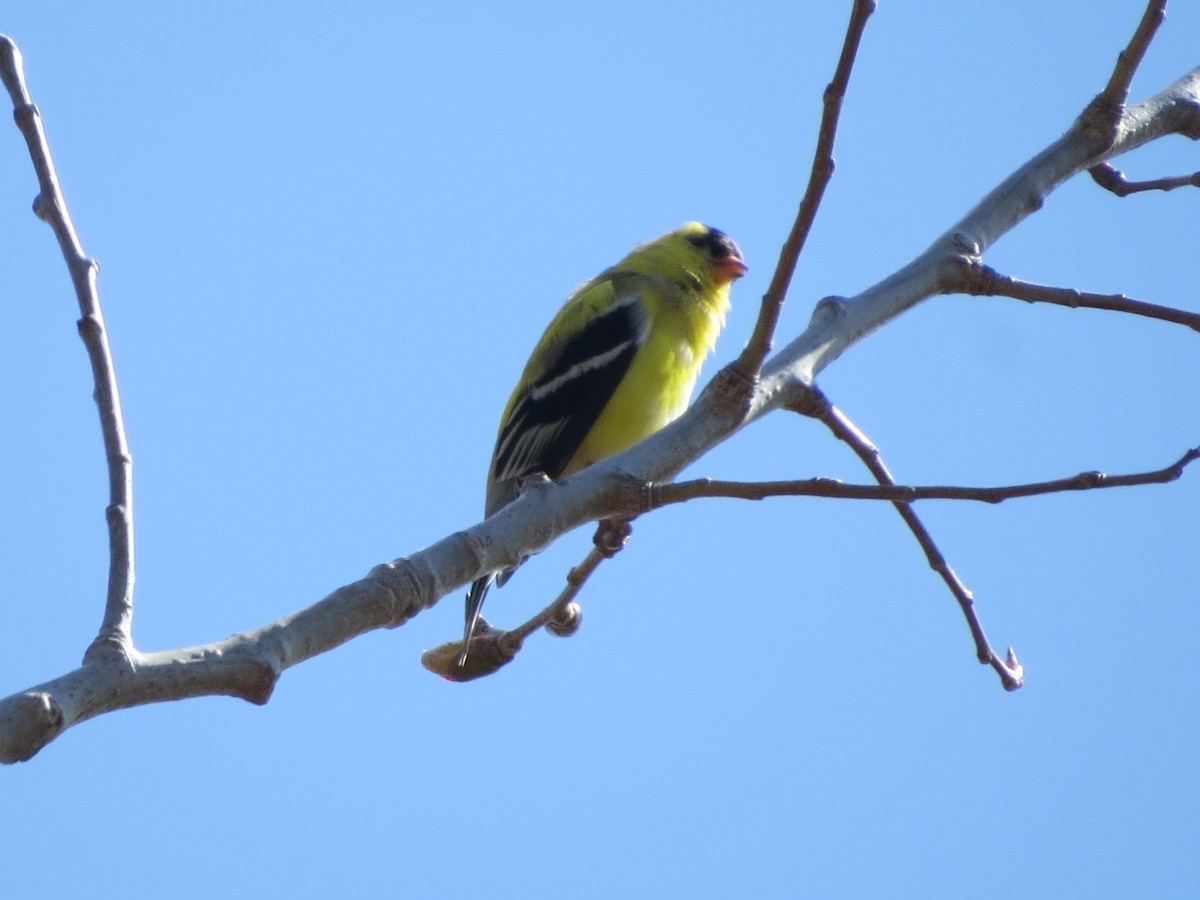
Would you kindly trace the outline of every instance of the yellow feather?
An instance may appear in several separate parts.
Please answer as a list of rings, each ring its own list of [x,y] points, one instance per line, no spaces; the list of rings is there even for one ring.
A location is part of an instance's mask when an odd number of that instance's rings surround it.
[[[543,449],[558,471],[544,471],[553,478],[565,477],[632,446],[677,418],[687,407],[706,356],[713,350],[729,307],[730,283],[746,271],[738,246],[721,232],[693,221],[637,248],[619,262],[579,288],[556,315],[537,344],[504,411],[488,484],[486,512],[491,515],[517,497],[519,478]],[[466,633],[461,657],[463,661],[483,597],[495,574],[476,581],[468,595]],[[573,424],[571,409],[562,409],[573,388],[594,383],[612,392],[605,398],[598,392],[587,393]],[[546,420],[536,420],[531,411],[544,400]],[[584,415],[596,417],[579,439]],[[621,379],[615,383],[595,377],[605,371]],[[567,432],[576,435],[579,443],[562,443]],[[501,584],[512,571],[499,574]]]

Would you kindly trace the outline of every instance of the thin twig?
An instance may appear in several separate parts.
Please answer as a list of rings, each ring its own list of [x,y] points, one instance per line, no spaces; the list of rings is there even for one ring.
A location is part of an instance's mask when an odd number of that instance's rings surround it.
[[[1011,646],[1002,661],[992,648],[975,611],[973,596],[946,561],[908,503],[923,499],[956,499],[998,503],[1008,499],[1052,493],[1172,482],[1182,476],[1185,468],[1200,457],[1200,447],[1190,449],[1172,464],[1154,471],[1112,476],[1097,472],[1085,472],[1064,479],[1001,487],[916,487],[895,485],[877,449],[852,422],[814,390],[814,395],[801,413],[817,416],[865,462],[880,482],[879,486],[847,485],[827,478],[788,482],[741,483],[703,479],[675,484],[649,486],[647,510],[700,497],[727,497],[756,500],[772,496],[816,496],[849,499],[885,500],[893,502],[925,552],[930,566],[942,577],[961,607],[976,645],[977,658],[997,672],[1006,691],[1021,688],[1025,671]]]
[[[977,296],[1002,296],[1031,302],[1043,302],[1075,308],[1101,309],[1122,312],[1183,325],[1200,332],[1200,314],[1132,299],[1120,294],[1101,295],[1070,288],[1061,288],[1033,283],[1001,274],[987,265],[977,264],[964,273],[964,281],[955,285],[965,293]]]
[[[1137,181],[1129,181],[1123,172],[1106,161],[1091,167],[1088,171],[1095,182],[1101,187],[1119,197],[1124,197],[1141,192],[1154,191],[1166,192],[1182,187],[1200,187],[1200,171],[1184,176],[1165,177],[1153,180]]]
[[[1076,122],[1081,135],[1086,135],[1097,160],[1110,153],[1119,139],[1132,80],[1152,39],[1165,17],[1166,0],[1150,0],[1139,24],[1126,48],[1119,53],[1115,67],[1104,89],[1092,99]]]
[[[809,182],[791,230],[781,250],[775,273],[764,297],[752,336],[733,368],[749,381],[756,379],[770,350],[784,301],[800,255],[810,233],[825,190],[831,179],[835,168],[833,149],[840,113],[857,53],[868,18],[876,9],[876,0],[855,0],[842,49],[833,79],[824,92],[822,117]]]
[[[1023,685],[1023,669],[1010,646],[1004,660],[993,650],[975,610],[973,595],[957,575],[941,553],[932,537],[906,500],[891,500],[894,506],[924,551],[929,565],[943,580],[958,603],[970,629],[979,661],[992,667],[999,677],[1004,688],[1010,691],[1018,689]],[[896,489],[896,483],[883,461],[880,451],[848,417],[829,402],[819,390],[813,388],[809,399],[803,408],[794,406],[794,411],[818,418],[841,440],[849,446],[867,467],[880,485]]]
[[[113,650],[126,657],[134,652],[131,633],[133,612],[134,562],[132,459],[126,437],[114,363],[103,319],[96,279],[99,264],[85,253],[68,210],[39,113],[28,92],[21,52],[12,40],[0,34],[0,75],[13,103],[15,121],[26,142],[39,183],[39,192],[33,207],[35,214],[52,228],[69,271],[82,315],[77,325],[92,367],[109,480],[110,496],[106,511],[110,548],[110,569],[104,614],[98,635],[85,656],[86,660]]]
[[[971,500],[996,504],[1011,499],[1055,493],[1173,482],[1181,477],[1185,468],[1200,457],[1200,447],[1191,449],[1173,463],[1158,470],[1124,475],[1109,475],[1094,471],[1056,480],[998,487],[904,486],[892,483],[876,448],[841,412],[830,406],[823,414],[812,409],[805,412],[821,417],[842,440],[846,440],[865,461],[870,456],[884,476],[878,485],[852,485],[829,479],[764,482],[740,482],[706,479],[646,486],[645,512],[699,498],[727,498],[757,500],[779,496],[808,496],[893,502],[905,517],[934,568],[941,575],[964,608],[981,660],[997,669],[1007,690],[1020,687],[1019,665],[1011,649],[1004,663],[993,653],[971,604],[971,597],[906,504],[927,499]],[[581,624],[583,614],[575,597],[603,560],[615,552],[611,539],[602,541],[602,535],[611,533],[612,526],[601,523],[594,546],[579,565],[570,571],[563,591],[548,605],[524,623],[509,630],[497,629],[482,620],[475,634],[465,667],[458,664],[462,648],[461,641],[448,642],[422,654],[423,666],[447,680],[463,682],[490,675],[513,660],[529,636],[543,627],[560,637],[573,634]]]
[[[1123,107],[1128,98],[1132,80],[1157,30],[1164,20],[1167,0],[1150,0],[1139,24],[1126,49],[1121,51],[1109,81],[1100,96],[1116,107]]]
[[[935,499],[977,501],[996,505],[1007,500],[1057,493],[1168,483],[1179,479],[1190,464],[1200,458],[1200,446],[1189,450],[1173,463],[1157,470],[1121,475],[1111,475],[1097,471],[1082,472],[1072,476],[1053,480],[995,487],[877,485],[847,484],[835,479],[821,478],[788,481],[746,482],[705,479],[651,486],[647,509],[654,509],[702,498],[729,498],[755,501],[773,497],[799,496],[906,503]]]
[[[582,562],[568,573],[565,587],[555,600],[526,622],[510,630],[496,629],[480,617],[468,646],[460,640],[440,645],[422,654],[422,666],[449,681],[464,682],[490,675],[513,660],[529,636],[543,627],[556,637],[572,636],[582,624],[582,608],[574,599],[603,560],[613,557],[625,547],[632,532],[631,519],[601,519],[593,540],[594,546]]]
[[[449,681],[466,682],[490,675],[513,660],[529,636],[543,627],[556,636],[565,637],[574,634],[582,623],[582,610],[575,597],[603,560],[612,556],[598,545],[593,547],[583,561],[568,573],[566,586],[556,599],[525,622],[509,630],[496,629],[480,617],[473,635],[468,652],[464,654],[461,640],[448,642],[423,653],[421,660],[426,669]]]

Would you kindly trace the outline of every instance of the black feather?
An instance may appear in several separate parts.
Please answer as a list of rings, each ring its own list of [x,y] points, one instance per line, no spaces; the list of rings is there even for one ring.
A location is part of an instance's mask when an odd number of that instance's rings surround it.
[[[518,398],[497,440],[493,472],[493,481],[517,479],[539,471],[554,479],[563,473],[624,377],[644,337],[644,315],[632,295],[589,321],[583,329],[564,345],[543,374]]]

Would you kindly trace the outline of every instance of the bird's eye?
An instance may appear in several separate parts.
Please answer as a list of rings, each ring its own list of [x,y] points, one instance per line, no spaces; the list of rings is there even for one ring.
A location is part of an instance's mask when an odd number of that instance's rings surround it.
[[[736,259],[742,259],[742,252],[730,236],[718,229],[704,226],[703,233],[689,236],[688,243],[707,254],[708,258],[714,260],[731,258]]]
[[[720,258],[729,254],[727,247],[732,242],[722,231],[706,226],[704,232],[689,237],[689,242],[698,249],[704,251],[713,258]]]
[[[714,260],[730,258],[741,260],[742,254],[736,243],[725,233],[715,228],[707,227],[705,233],[692,236],[688,239],[695,247],[705,252]]]

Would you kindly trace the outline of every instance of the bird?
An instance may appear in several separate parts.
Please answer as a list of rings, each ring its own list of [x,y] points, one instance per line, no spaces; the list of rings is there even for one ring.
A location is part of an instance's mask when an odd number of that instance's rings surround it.
[[[550,479],[562,479],[638,443],[681,415],[688,405],[705,358],[713,350],[729,309],[731,284],[748,270],[738,245],[722,231],[693,221],[639,246],[621,260],[575,290],[550,323],[536,345],[503,412],[487,478],[485,513],[489,518],[519,496],[521,482],[539,472]],[[458,662],[462,667],[490,585],[503,586],[516,569],[508,569],[478,578],[467,592],[463,643]]]

